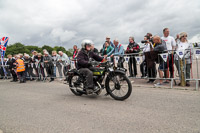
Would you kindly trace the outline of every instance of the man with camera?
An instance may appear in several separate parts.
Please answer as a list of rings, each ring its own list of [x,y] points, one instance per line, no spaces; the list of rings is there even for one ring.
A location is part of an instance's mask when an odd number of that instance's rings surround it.
[[[134,37],[130,36],[132,37],[129,37],[129,45],[127,47],[126,54],[130,54],[129,65],[129,70],[130,76],[128,77],[136,77],[137,73],[137,69],[135,56],[140,52],[140,48],[138,44],[136,42],[135,44]],[[133,69],[132,67],[133,65]],[[134,72],[133,70],[134,68]]]
[[[140,66],[141,74],[142,72],[142,77],[144,77],[148,75],[149,78],[155,78],[156,74],[156,70],[155,66],[156,66],[154,62],[152,66],[153,67],[147,66],[147,62],[145,57],[145,53],[148,52],[153,51],[153,46],[151,42],[148,40],[150,39],[148,35],[145,35],[144,38],[145,39],[140,42],[145,44],[145,47],[143,49],[143,61]],[[154,82],[154,79],[148,79],[150,80],[146,83],[150,83]]]

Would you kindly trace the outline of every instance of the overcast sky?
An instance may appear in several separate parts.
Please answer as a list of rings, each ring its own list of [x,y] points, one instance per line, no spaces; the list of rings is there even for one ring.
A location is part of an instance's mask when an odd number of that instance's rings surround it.
[[[110,36],[111,40],[118,38],[121,43],[127,44],[129,36],[134,36],[136,42],[140,42],[148,31],[154,34],[162,35],[163,28],[168,27],[170,30],[170,35],[173,36],[183,31],[187,32],[190,41],[196,41],[200,42],[200,0],[125,0],[121,1],[111,0],[41,0],[0,0],[0,37],[6,36],[10,37],[9,44],[12,44],[16,42],[20,42],[26,45],[34,45],[41,46],[45,44],[52,46],[63,46],[66,48],[71,48],[76,43],[80,48],[80,44],[83,39],[91,39],[98,48],[102,46],[106,36]]]

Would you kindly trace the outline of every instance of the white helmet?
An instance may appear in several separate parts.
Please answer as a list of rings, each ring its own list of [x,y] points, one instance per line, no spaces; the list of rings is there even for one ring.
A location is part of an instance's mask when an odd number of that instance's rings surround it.
[[[86,39],[82,41],[81,44],[82,48],[84,48],[85,50],[86,46],[87,45],[92,45],[93,43],[91,40],[87,39]]]

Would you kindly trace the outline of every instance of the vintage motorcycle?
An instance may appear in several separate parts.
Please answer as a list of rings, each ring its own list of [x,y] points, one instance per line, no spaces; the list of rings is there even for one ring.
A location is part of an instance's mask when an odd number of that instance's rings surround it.
[[[107,61],[99,63],[93,61],[93,68],[96,68],[93,70],[93,82],[95,86],[94,86],[96,91],[93,91],[93,94],[95,94],[99,95],[105,87],[107,94],[106,92],[106,96],[109,95],[116,100],[120,100],[122,101],[126,99],[131,95],[132,91],[132,85],[129,79],[126,75],[126,69],[114,66],[114,63]],[[79,96],[84,95],[82,94],[88,95],[86,90],[85,87],[85,76],[79,73],[79,70],[75,69],[70,69],[67,74],[68,76],[68,80],[70,89],[75,95]]]

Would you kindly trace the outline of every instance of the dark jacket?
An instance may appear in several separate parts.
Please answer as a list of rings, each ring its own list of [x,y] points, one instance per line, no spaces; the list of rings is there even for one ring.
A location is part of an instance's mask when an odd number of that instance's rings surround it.
[[[52,59],[50,55],[46,56],[43,57],[44,61],[48,61],[46,62],[44,62],[44,66],[45,68],[48,67],[53,66],[53,64]]]
[[[32,66],[30,64],[32,63],[32,59],[30,57],[28,58],[24,58],[24,62],[25,68],[30,68]]]
[[[89,68],[90,67],[89,58],[92,58],[97,61],[102,61],[103,59],[103,58],[97,55],[93,52],[88,52],[87,54],[86,50],[82,49],[81,50],[78,54],[77,59],[77,61],[78,69],[83,68]]]
[[[151,51],[143,53],[145,54],[145,59],[147,63],[147,68],[152,69],[150,68],[154,68],[155,64],[155,63],[158,59],[158,52],[156,51]]]
[[[158,51],[156,52],[162,53],[166,52],[167,49],[165,41],[161,41],[163,42],[159,44],[156,44],[153,50],[154,51]]]
[[[163,63],[163,61],[162,57],[159,56],[159,54],[164,53],[168,52],[167,51],[167,49],[166,42],[162,40],[162,43],[158,44],[156,44],[153,50],[153,51],[157,52],[158,55],[157,56],[156,62],[159,63]]]
[[[44,59],[42,55],[40,58],[37,56],[35,56],[34,59],[35,63],[41,64],[40,65],[40,67],[44,67]],[[35,66],[36,68],[36,65]]]
[[[17,66],[15,65],[14,64],[16,60],[13,58],[12,58],[8,60],[7,65],[9,65],[9,69],[15,68]]]
[[[129,43],[129,45],[127,47],[126,53],[139,53],[140,52],[140,48],[138,44],[134,42],[135,43]],[[132,50],[134,51],[131,51]]]

